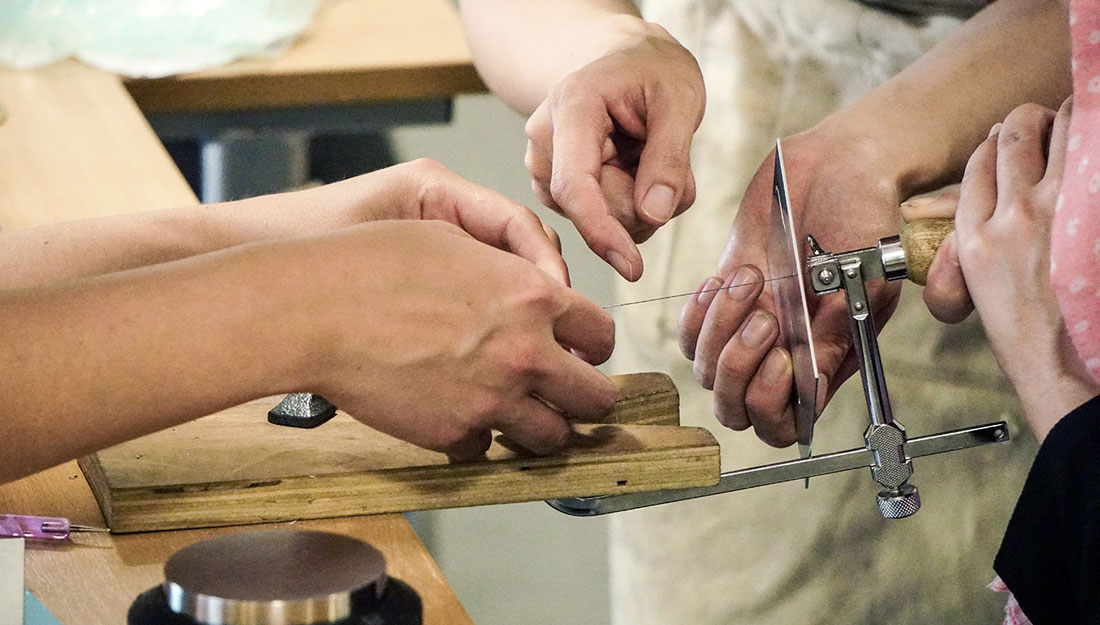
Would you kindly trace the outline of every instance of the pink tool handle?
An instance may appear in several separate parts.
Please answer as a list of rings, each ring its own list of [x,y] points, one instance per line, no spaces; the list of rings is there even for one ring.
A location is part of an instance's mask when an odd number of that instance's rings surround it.
[[[16,538],[21,537],[29,539],[62,540],[69,538],[70,534],[70,524],[68,519],[62,518],[18,515],[0,515],[0,538]]]

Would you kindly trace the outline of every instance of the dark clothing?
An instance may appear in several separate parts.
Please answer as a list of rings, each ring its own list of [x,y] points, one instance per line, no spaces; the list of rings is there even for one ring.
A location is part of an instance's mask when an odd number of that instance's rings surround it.
[[[1079,407],[1056,424],[1043,443],[1031,469],[996,558],[994,568],[1017,599],[1024,613],[1034,625],[1063,624],[1100,624],[1100,400],[1100,395]]]

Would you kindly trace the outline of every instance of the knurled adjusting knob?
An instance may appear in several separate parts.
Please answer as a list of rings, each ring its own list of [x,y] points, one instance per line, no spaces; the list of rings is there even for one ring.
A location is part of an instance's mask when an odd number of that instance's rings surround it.
[[[914,514],[920,509],[921,503],[918,489],[914,485],[906,483],[896,488],[888,488],[881,491],[877,494],[877,504],[882,517],[889,519],[897,519],[909,517]]]

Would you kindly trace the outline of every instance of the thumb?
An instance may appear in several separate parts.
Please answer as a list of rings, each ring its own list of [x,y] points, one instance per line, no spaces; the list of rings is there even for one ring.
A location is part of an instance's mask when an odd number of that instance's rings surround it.
[[[923,296],[926,305],[933,316],[940,321],[946,323],[958,323],[965,319],[974,308],[970,297],[963,272],[958,260],[957,247],[957,234],[953,231],[945,237],[934,257],[929,270]]]
[[[699,123],[700,117],[693,113],[667,107],[657,107],[647,119],[647,138],[640,158],[636,179],[636,201],[641,219],[656,226],[660,226],[694,202],[694,187],[690,164],[690,152],[692,137]]]

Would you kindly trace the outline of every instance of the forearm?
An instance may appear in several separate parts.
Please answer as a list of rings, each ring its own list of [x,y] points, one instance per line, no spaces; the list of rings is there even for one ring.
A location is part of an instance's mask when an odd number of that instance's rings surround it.
[[[0,483],[72,458],[255,398],[289,390],[302,380],[307,342],[295,342],[309,323],[294,317],[291,264],[271,262],[278,252],[269,245],[244,248],[43,288],[5,291],[0,297],[0,369],[4,374],[0,397],[7,427],[0,462]]]
[[[826,121],[823,125],[861,136],[874,143],[890,178],[896,180],[904,198],[957,180],[974,148],[986,137],[991,126],[1000,121],[1017,105],[1034,101],[1055,109],[1071,93],[1070,54],[1067,11],[1059,0],[999,0],[968,21],[907,69]]]
[[[387,179],[384,171],[321,188],[260,197],[234,202],[167,209],[52,224],[5,233],[0,238],[0,289],[38,286],[167,262],[247,243],[315,234],[378,218],[406,218],[405,210],[381,214],[389,208],[411,205],[397,201],[379,202],[382,207],[372,207],[367,198],[382,191]]]
[[[520,2],[512,0],[460,0],[460,12],[478,71],[496,95],[524,114],[530,114],[546,96],[552,87],[570,73],[641,36],[662,31],[642,20],[636,6],[628,0],[531,0]]]

